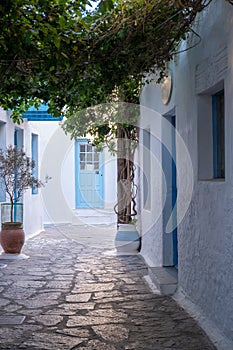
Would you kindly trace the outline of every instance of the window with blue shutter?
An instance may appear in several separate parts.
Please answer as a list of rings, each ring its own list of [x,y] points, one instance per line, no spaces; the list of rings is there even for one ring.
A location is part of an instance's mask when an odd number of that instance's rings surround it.
[[[34,134],[32,134],[31,143],[31,158],[33,162],[34,160],[35,167],[33,169],[32,174],[37,180],[38,178],[38,135]],[[32,190],[32,194],[37,194],[38,192],[38,188],[34,188],[33,186]]]
[[[214,178],[220,178],[225,179],[225,129],[224,112],[225,114],[224,107],[224,90],[221,91],[213,95],[212,94],[212,99],[213,133],[213,172]]]

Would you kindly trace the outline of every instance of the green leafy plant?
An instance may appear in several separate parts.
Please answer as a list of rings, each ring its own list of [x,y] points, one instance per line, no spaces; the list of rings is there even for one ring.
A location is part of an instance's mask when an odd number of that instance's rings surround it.
[[[10,219],[13,223],[13,218],[14,204],[18,202],[22,197],[23,193],[29,188],[40,188],[44,184],[33,176],[33,171],[35,164],[30,158],[26,156],[25,152],[14,147],[10,145],[5,151],[0,148],[0,185],[3,190],[8,194],[11,206],[10,215]]]
[[[62,113],[69,116],[86,107],[107,102],[116,88],[120,88],[130,80],[140,82],[145,75],[152,70],[161,70],[161,78],[165,71],[167,62],[171,60],[178,50],[178,45],[192,29],[192,25],[197,15],[213,0],[126,0],[102,0],[92,11],[86,10],[90,0],[10,0],[0,2],[0,74],[1,78],[0,91],[0,105],[5,109],[12,110],[12,117],[15,122],[20,122],[22,114],[33,103],[49,103],[49,113],[59,117]],[[227,1],[232,4],[232,0],[220,0]]]
[[[70,123],[66,127],[67,132],[71,131],[71,135],[81,136],[88,132],[94,136],[95,143],[99,145],[105,140],[113,148],[113,142],[109,142],[110,135],[119,138],[120,129],[134,145],[135,131],[131,123],[108,120],[103,115],[103,123],[96,124],[92,115],[82,115],[81,110],[100,104],[112,102],[116,96],[118,102],[139,103],[139,89],[142,81],[148,82],[147,75],[151,72],[160,72],[158,80],[162,79],[166,73],[167,64],[179,50],[179,44],[191,30],[195,36],[192,25],[197,15],[207,7],[214,0],[101,0],[93,11],[86,10],[90,0],[42,0],[8,0],[0,4],[0,74],[1,78],[0,91],[0,105],[5,109],[11,109],[13,121],[20,123],[23,111],[28,109],[32,104],[48,103],[49,107],[48,112],[56,116],[64,115],[70,119]],[[127,168],[128,180],[133,173],[133,164],[131,160],[126,167],[119,160],[118,175],[124,183],[126,171],[122,170]],[[126,217],[130,220],[131,215],[127,212]],[[233,0],[222,0],[232,4]],[[119,154],[118,160],[123,159]]]

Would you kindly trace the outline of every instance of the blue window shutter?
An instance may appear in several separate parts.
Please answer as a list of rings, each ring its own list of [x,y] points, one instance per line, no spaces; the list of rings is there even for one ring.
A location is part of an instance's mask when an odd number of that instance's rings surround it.
[[[34,134],[32,134],[31,143],[31,152],[32,156],[31,157],[35,164],[35,167],[33,169],[32,174],[37,180],[38,176],[38,135]],[[37,194],[38,192],[38,188],[33,187],[32,190],[32,194]]]
[[[213,95],[212,96],[212,115],[213,137],[213,178],[225,178],[225,132],[224,127],[225,129],[224,120],[224,90],[223,90]]]

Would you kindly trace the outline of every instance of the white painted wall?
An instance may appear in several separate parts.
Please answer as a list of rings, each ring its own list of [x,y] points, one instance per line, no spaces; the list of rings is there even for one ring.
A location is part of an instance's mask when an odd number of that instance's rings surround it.
[[[26,236],[31,236],[43,230],[42,207],[41,193],[41,189],[38,189],[38,194],[32,194],[31,189],[28,189],[24,196],[24,228]],[[38,165],[39,169],[38,174],[40,174],[40,165],[41,161],[40,152],[40,134],[38,129],[36,125],[32,125],[28,122],[26,120],[23,124],[24,130],[24,149],[27,155],[30,157],[32,156],[31,151],[31,137],[32,133],[37,134],[38,136]]]
[[[167,126],[167,122],[161,116],[169,113],[173,114],[174,106],[174,95],[172,95],[168,105],[164,105],[162,102],[162,96],[161,87],[156,84],[157,77],[154,74],[152,83],[145,85],[142,91],[140,99],[141,109],[141,117],[139,121],[140,133],[140,165],[141,163],[140,187],[142,192],[143,186],[143,178],[142,174],[143,166],[143,130],[149,129],[151,134],[151,199],[152,201],[150,210],[141,210],[141,235],[143,236],[141,253],[149,266],[163,266],[163,226],[162,213],[167,190],[162,167],[162,130],[166,130]],[[141,208],[143,208],[143,194],[140,199],[141,204]],[[173,78],[173,85],[174,83],[174,76]]]
[[[140,212],[138,216],[139,220],[140,233],[142,237],[142,244],[141,253],[150,266],[161,266],[162,262],[161,246],[162,242],[162,225],[161,221],[162,201],[162,183],[161,154],[161,150],[158,139],[161,137],[161,116],[153,110],[141,107],[140,132],[139,154],[140,164],[140,188],[142,193],[140,207]],[[143,191],[143,176],[150,187],[148,192],[151,192],[149,203],[144,203]],[[150,139],[150,150],[147,149],[143,141],[143,130],[148,131]],[[150,160],[147,159],[149,155]],[[145,157],[146,161],[142,159]]]
[[[172,99],[168,106],[162,106],[159,85],[151,84],[145,87],[142,93],[141,103],[163,114],[167,112],[175,106],[178,133],[180,134],[190,155],[193,167],[193,193],[190,205],[185,216],[178,227],[179,249],[179,289],[183,291],[185,296],[197,307],[201,315],[210,321],[228,341],[233,343],[233,319],[232,315],[233,305],[233,253],[233,137],[232,133],[233,127],[233,12],[233,7],[224,1],[216,0],[197,19],[195,29],[201,37],[201,42],[194,48],[178,55],[172,65],[174,83]],[[207,130],[204,120],[206,114],[211,108],[208,104],[207,96],[216,91],[220,86],[224,86],[225,94],[225,134],[226,160],[226,176],[225,181],[211,180],[204,180],[198,177],[198,164],[204,152],[208,153],[209,144],[198,144],[200,130]],[[163,249],[161,237],[161,226],[159,222],[152,228],[149,237],[143,237],[142,246],[142,254],[150,265],[161,265],[161,253]],[[179,174],[178,190],[181,195],[178,207],[178,217],[182,208],[182,204],[192,183],[187,181],[187,164],[184,160],[182,143],[177,143],[177,166]],[[181,49],[187,48],[199,40],[192,34],[188,41],[182,44]],[[229,349],[233,347],[224,346],[222,342],[218,342],[219,349]],[[146,215],[142,220],[142,225],[147,219]],[[155,209],[153,207],[150,214],[153,215]],[[203,106],[202,99],[206,99]],[[153,187],[152,194],[156,193]]]
[[[104,151],[104,193],[105,199],[104,204],[104,208],[108,210],[113,210],[114,207],[117,201],[117,161],[116,156],[113,156],[108,152],[107,147]]]
[[[37,123],[35,122],[40,131],[43,148],[41,150],[41,178],[45,180],[46,176],[51,177],[51,178],[42,190],[42,195],[44,206],[44,210],[43,219],[44,223],[71,223],[74,214],[75,206],[75,152],[74,141],[70,139],[69,135],[66,135],[62,129],[59,122],[54,121]],[[116,160],[108,152],[105,148],[104,153],[104,209],[112,209],[116,202]]]
[[[179,57],[176,78],[181,84],[177,87],[176,94],[177,113],[179,122],[178,128],[183,137],[191,155],[195,172],[195,180],[193,197],[188,213],[179,228],[179,247],[181,254],[179,266],[179,278],[181,287],[194,303],[201,307],[204,314],[210,318],[223,333],[233,341],[233,320],[232,316],[233,302],[232,288],[233,284],[233,270],[229,267],[233,265],[233,257],[232,253],[233,241],[232,229],[233,225],[232,174],[233,158],[232,136],[233,124],[232,115],[233,111],[232,100],[233,60],[232,62],[233,36],[233,7],[223,1],[215,1],[200,19],[198,30],[201,34],[202,42],[195,50],[187,52]],[[221,80],[224,80],[226,110],[225,115],[226,178],[224,182],[217,181],[202,181],[198,180],[197,116],[198,102],[197,92],[201,93],[216,86]],[[203,66],[203,82],[195,81],[195,69],[199,63]],[[225,66],[221,57],[225,57],[228,62],[228,67],[223,73],[220,68]],[[188,87],[181,90],[181,86]],[[178,106],[182,106],[178,112]],[[223,48],[227,47],[226,53]]]
[[[68,177],[67,186],[62,171],[64,163],[68,157],[72,142],[65,134],[59,125],[59,122],[53,121],[48,122],[42,121],[44,122],[34,122],[40,130],[42,147],[41,150],[41,178],[47,182],[42,190],[42,198],[44,211],[43,212],[43,223],[50,223],[71,222],[72,216],[72,209],[69,202],[71,200],[70,195],[71,191],[69,185],[71,186],[72,174],[67,171]],[[65,185],[66,192],[63,191],[62,183]]]
[[[26,238],[40,232],[43,228],[42,214],[41,191],[39,188],[38,194],[33,194],[30,188],[25,193],[23,198],[24,208],[24,229]],[[5,146],[14,145],[14,131],[16,127],[23,130],[24,135],[23,142],[24,146],[24,150],[29,157],[31,157],[31,134],[33,133],[39,135],[39,131],[36,126],[37,125],[32,125],[25,120],[24,122],[19,125],[14,124],[10,118],[9,113],[1,109],[0,112],[0,122],[5,123]],[[40,157],[39,162],[40,164]]]

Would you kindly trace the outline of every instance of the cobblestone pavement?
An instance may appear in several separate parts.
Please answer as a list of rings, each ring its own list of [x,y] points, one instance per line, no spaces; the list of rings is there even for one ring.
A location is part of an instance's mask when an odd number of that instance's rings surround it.
[[[54,228],[50,228],[32,239],[28,240],[23,249],[23,253],[29,255],[29,259],[4,262],[8,266],[0,268],[0,349],[59,350],[187,350],[214,350],[215,348],[193,319],[170,298],[158,295],[152,293],[143,277],[148,272],[140,256],[118,257],[104,253],[104,249],[90,248],[81,244],[58,231]]]

